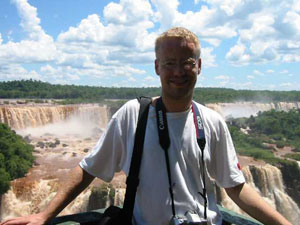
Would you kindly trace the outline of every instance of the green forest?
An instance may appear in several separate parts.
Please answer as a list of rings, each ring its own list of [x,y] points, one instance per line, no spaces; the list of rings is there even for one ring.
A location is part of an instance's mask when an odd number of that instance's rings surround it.
[[[5,124],[0,123],[0,196],[8,190],[10,185],[10,181],[17,178],[23,177],[32,166],[34,159],[32,152],[33,152],[33,147],[25,142],[22,137],[18,135]]]
[[[292,110],[288,112],[271,110],[273,111],[260,112],[256,117],[234,119],[228,122],[228,126],[235,146],[238,154],[243,155],[250,156],[257,160],[260,159],[277,167],[281,170],[288,194],[300,205],[300,169],[295,160],[300,161],[300,109],[296,110]],[[291,152],[284,155],[279,158],[273,154],[285,146],[291,147]]]
[[[258,159],[262,159],[270,163],[276,163],[279,159],[275,158],[273,152],[278,148],[282,148],[285,146],[292,146],[292,154],[285,155],[286,158],[291,158],[300,161],[300,110],[290,110],[289,112],[270,110],[272,111],[259,112],[256,117],[234,119],[228,122],[228,126],[230,130],[234,143],[239,154],[251,156]]]
[[[65,100],[58,103],[62,104],[91,102],[100,103],[108,99],[116,99],[125,100],[135,98],[139,96],[155,96],[160,95],[160,88],[156,87],[140,88],[134,88],[124,87],[120,88],[112,87],[102,87],[84,86],[52,84],[33,80],[21,80],[19,81],[14,81],[0,82],[0,98],[5,99],[50,99]],[[300,97],[300,91],[262,91],[242,90],[238,90],[223,88],[196,88],[194,95],[195,100],[204,104],[208,103],[223,102],[248,101],[265,102],[272,102],[289,101],[287,102],[299,101]]]
[[[296,174],[297,178],[289,179],[300,181],[300,172],[298,167],[294,160],[300,161],[300,110],[292,110],[287,112],[271,110],[273,111],[261,112],[257,116],[248,118],[231,119],[228,124],[238,154],[254,157],[256,159],[261,159],[274,165],[280,166],[286,177]],[[155,87],[151,88],[116,88],[64,85],[55,85],[39,81],[29,80],[0,82],[0,98],[5,99],[28,99],[32,99],[38,103],[53,99],[59,104],[81,103],[85,102],[92,103],[102,103],[108,99],[118,99],[120,100],[115,107],[119,107],[121,103],[129,99],[139,96],[156,96],[160,94],[160,88]],[[0,195],[8,190],[10,180],[24,176],[34,161],[33,153],[33,147],[28,144],[5,124],[0,124]],[[277,102],[280,101],[299,101],[300,97],[300,91],[294,91],[285,92],[279,91],[261,91],[239,90],[220,88],[196,88],[195,93],[195,99],[202,103],[245,101]],[[285,146],[291,146],[293,153],[287,154],[282,158],[275,157],[274,152]],[[298,183],[291,184],[300,188]]]

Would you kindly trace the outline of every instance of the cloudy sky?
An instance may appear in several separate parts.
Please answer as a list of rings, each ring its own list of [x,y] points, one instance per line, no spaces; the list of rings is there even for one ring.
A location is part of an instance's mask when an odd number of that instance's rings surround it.
[[[144,0],[122,0],[118,1],[102,0],[0,0],[0,81],[27,79],[33,79],[53,83],[83,85],[140,87],[159,86],[159,79],[154,70],[154,41],[158,34],[167,29],[174,26],[184,26],[196,33],[201,41],[203,67],[197,83],[197,87],[224,87],[237,89],[266,90],[300,90],[300,0],[294,0]]]

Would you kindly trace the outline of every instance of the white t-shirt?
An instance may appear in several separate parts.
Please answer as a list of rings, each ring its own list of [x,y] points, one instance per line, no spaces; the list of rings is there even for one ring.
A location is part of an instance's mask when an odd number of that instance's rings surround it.
[[[189,210],[197,211],[199,215],[203,217],[204,208],[203,199],[198,192],[202,192],[203,185],[201,173],[202,169],[201,151],[197,144],[192,110],[177,113],[167,113],[167,120],[170,139],[169,156],[176,214],[183,215]],[[137,192],[134,210],[134,219],[138,225],[168,225],[172,216],[171,202],[164,150],[160,147],[157,128],[155,107],[150,106],[146,130],[144,146],[140,172],[140,181]],[[208,208],[207,215],[212,224],[221,224],[221,216],[216,205],[212,179],[221,187],[232,187],[245,182],[244,176],[238,167],[238,161],[231,137],[225,122],[219,114],[212,110],[197,103],[198,108],[202,117],[204,127],[206,142],[204,153],[204,158],[206,166],[206,184],[208,200]],[[139,104],[137,100],[131,100],[119,109],[113,116],[106,130],[91,153],[80,162],[80,166],[90,174],[107,182],[111,181],[115,172],[124,171],[128,176],[133,148],[139,110]]]

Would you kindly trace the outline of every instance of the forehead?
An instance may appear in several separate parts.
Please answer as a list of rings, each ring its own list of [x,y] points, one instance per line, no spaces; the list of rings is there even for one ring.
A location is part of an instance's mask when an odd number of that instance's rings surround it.
[[[168,57],[175,58],[183,58],[196,57],[196,44],[192,41],[180,38],[166,38],[161,42],[160,47],[157,53],[157,57],[160,58],[170,58]]]

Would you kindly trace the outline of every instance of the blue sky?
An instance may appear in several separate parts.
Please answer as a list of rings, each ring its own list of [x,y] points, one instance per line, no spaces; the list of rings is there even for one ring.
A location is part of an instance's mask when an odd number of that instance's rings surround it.
[[[173,26],[183,26],[195,32],[201,41],[202,51],[201,55],[203,64],[201,74],[198,78],[197,87],[222,87],[238,89],[263,90],[300,90],[300,0],[294,0],[185,0],[122,0],[118,1],[98,0],[0,0],[0,81],[27,79],[41,80],[55,84],[73,84],[77,85],[143,87],[159,86],[159,79],[154,70],[154,41],[158,34]]]

